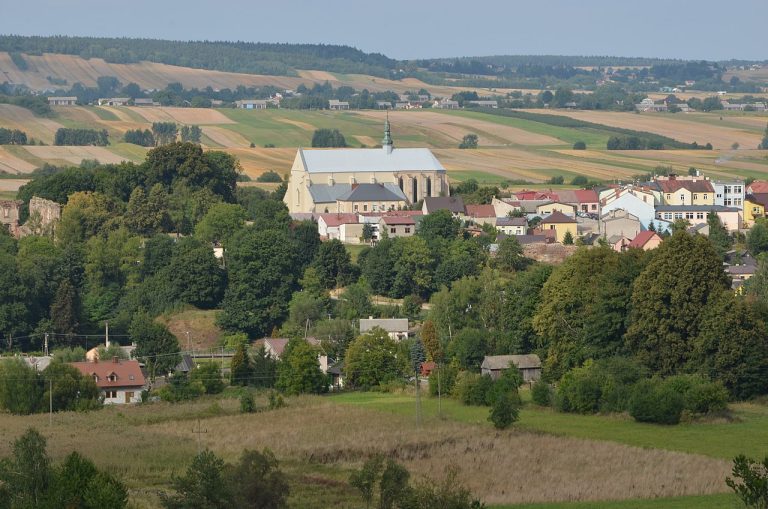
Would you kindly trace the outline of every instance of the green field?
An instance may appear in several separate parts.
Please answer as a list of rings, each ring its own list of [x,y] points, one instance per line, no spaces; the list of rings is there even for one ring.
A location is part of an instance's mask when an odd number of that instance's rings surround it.
[[[730,509],[745,508],[733,494],[719,494],[715,495],[693,496],[637,500],[612,501],[598,502],[576,502],[506,505],[493,506],[489,509]]]
[[[733,422],[696,423],[665,426],[634,422],[628,415],[583,415],[562,413],[528,404],[521,410],[519,422],[514,425],[520,429],[595,440],[607,440],[634,446],[663,449],[693,453],[730,460],[738,454],[745,454],[761,457],[768,454],[768,409],[763,405],[748,403],[740,403],[731,406]],[[412,395],[379,393],[347,393],[332,397],[335,401],[402,415],[410,415],[415,413],[415,399]],[[465,406],[453,399],[442,398],[442,412],[445,417],[462,422],[487,425],[488,408]],[[438,414],[438,398],[422,398],[422,409],[425,416],[437,418]]]

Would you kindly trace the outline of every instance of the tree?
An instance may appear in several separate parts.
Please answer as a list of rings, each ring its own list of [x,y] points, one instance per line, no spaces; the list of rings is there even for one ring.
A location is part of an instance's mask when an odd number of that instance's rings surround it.
[[[191,382],[200,382],[204,388],[206,394],[216,394],[221,393],[224,389],[224,383],[222,379],[222,375],[220,366],[214,362],[202,364],[196,367],[191,371],[190,378]]]
[[[586,143],[582,141],[578,141],[574,143],[573,148],[575,150],[586,150]]]
[[[524,270],[530,261],[523,255],[523,249],[516,237],[512,236],[508,236],[500,242],[494,260],[494,266],[501,270],[511,272]]]
[[[370,331],[357,337],[350,345],[346,353],[344,367],[348,385],[352,387],[371,388],[393,380],[401,375],[397,357],[397,345],[383,329],[376,327]]]
[[[707,223],[709,226],[709,233],[708,237],[721,257],[723,257],[728,250],[730,250],[733,244],[733,240],[729,235],[727,230],[722,223],[718,215],[711,211],[707,216]]]
[[[78,321],[80,313],[79,306],[79,299],[76,290],[68,279],[63,279],[59,284],[50,312],[51,320],[54,328],[54,332],[64,334],[73,334],[78,326]]]
[[[461,226],[460,221],[454,217],[448,209],[440,209],[424,217],[419,225],[418,231],[418,235],[426,240],[430,241],[436,239],[453,239],[457,237]]]
[[[101,404],[99,390],[92,378],[84,375],[75,367],[61,362],[52,362],[43,372],[43,380],[46,391],[41,402],[50,401],[55,411],[90,410],[100,408]]]
[[[468,134],[463,137],[462,141],[457,148],[461,149],[476,149],[478,146],[478,136],[475,134]]]
[[[152,379],[156,376],[169,373],[180,361],[178,340],[164,325],[154,322],[148,313],[142,310],[134,315],[128,330],[131,341],[136,343],[135,355],[145,363]]]
[[[345,285],[349,283],[351,278],[351,259],[349,253],[341,242],[337,238],[332,240],[322,243],[314,260],[313,265],[321,281],[325,288],[330,289]]]
[[[326,378],[320,369],[317,349],[304,340],[300,339],[291,339],[286,347],[277,369],[278,375],[276,387],[289,395],[295,395],[307,393],[317,394],[327,392],[328,384]]]
[[[683,231],[677,231],[660,246],[651,260],[635,281],[632,292],[630,322],[626,335],[627,346],[654,372],[664,375],[674,374],[686,364],[692,353],[693,341],[701,332],[701,319],[708,303],[720,292],[730,287],[730,282],[723,270],[722,262],[712,244],[704,236],[692,236]]]
[[[434,322],[431,320],[425,320],[422,326],[421,333],[421,339],[424,345],[428,359],[438,363],[442,361],[443,355],[442,346],[439,340]]]
[[[362,235],[362,240],[368,243],[370,243],[373,238],[374,234],[374,229],[373,225],[369,223],[365,223],[363,226]]]
[[[253,375],[250,383],[256,387],[274,387],[276,380],[277,363],[266,350],[265,346],[261,345],[253,354]]]
[[[342,133],[337,129],[332,129],[322,128],[315,131],[312,138],[312,147],[325,147],[342,148],[347,146],[346,141]]]
[[[271,170],[267,170],[267,171],[258,176],[256,179],[257,182],[272,183],[278,183],[283,182],[282,176],[276,172]]]
[[[746,240],[746,244],[749,251],[754,257],[764,252],[768,252],[768,220],[759,217],[747,234]]]
[[[254,369],[249,355],[246,349],[245,344],[241,343],[237,348],[232,358],[230,366],[230,385],[236,386],[234,385],[246,386],[250,384],[254,375]]]
[[[433,274],[432,270],[433,258],[426,241],[418,236],[397,239],[393,254],[395,258],[394,270],[395,276],[392,285],[391,295],[398,298],[411,294],[415,294],[427,297],[433,285]]]
[[[4,380],[0,387],[0,408],[17,415],[26,415],[34,413],[42,409],[44,389],[41,376],[35,369],[29,366],[19,359],[11,359],[0,364],[0,377]]]
[[[267,509],[283,509],[288,507],[288,497],[290,493],[290,488],[285,475],[279,468],[278,462],[273,453],[267,448],[261,452],[252,450],[244,450],[237,464],[225,470],[225,477],[228,485],[233,490],[232,507]]]
[[[481,363],[487,352],[487,348],[486,333],[478,329],[470,328],[465,328],[455,335],[448,347],[449,353],[458,360],[463,369],[474,370],[479,369]]]
[[[350,477],[350,485],[357,489],[360,493],[369,509],[374,498],[376,485],[383,467],[383,457],[379,455],[375,455],[364,463],[362,468],[353,472]]]
[[[563,244],[566,245],[573,245],[574,241],[573,236],[570,230],[567,230],[563,238]]]
[[[739,455],[733,460],[732,477],[726,478],[726,483],[747,507],[759,509],[764,509],[768,507],[768,457],[764,458],[761,462],[754,460],[743,455]]]
[[[492,406],[489,417],[489,421],[491,421],[496,429],[505,429],[507,428],[518,419],[519,411],[517,403],[512,394],[508,393],[504,393],[497,397]]]
[[[758,149],[764,149],[764,150],[768,149],[768,126],[767,124],[765,131],[764,136],[759,146],[758,145]]]
[[[159,272],[158,277],[165,285],[167,289],[178,301],[206,309],[211,309],[218,306],[225,288],[225,274],[215,257],[212,249],[207,245],[195,239],[189,238],[181,240],[174,250],[169,264]]]
[[[172,496],[165,493],[160,494],[161,502],[164,508],[169,509],[227,509],[233,506],[232,489],[226,481],[224,474],[225,462],[210,451],[206,450],[196,455],[183,477],[174,477],[171,486],[175,492]]]
[[[51,483],[52,472],[49,458],[46,451],[46,440],[35,428],[29,428],[23,435],[14,441],[12,449],[12,456],[9,461],[0,464],[0,480],[7,482],[12,488],[10,492],[12,503],[10,507],[24,507],[35,508],[44,506],[46,495]]]
[[[178,126],[173,122],[154,122],[152,125],[152,132],[157,146],[167,145],[176,141],[176,139],[178,132]]]

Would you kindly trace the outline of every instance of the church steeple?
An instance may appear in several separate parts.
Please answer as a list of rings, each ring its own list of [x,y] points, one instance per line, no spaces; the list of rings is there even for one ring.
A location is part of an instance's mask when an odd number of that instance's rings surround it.
[[[385,122],[385,126],[384,137],[382,141],[382,147],[386,154],[390,154],[393,149],[393,141],[391,135],[390,124],[388,118],[388,112],[387,117]]]

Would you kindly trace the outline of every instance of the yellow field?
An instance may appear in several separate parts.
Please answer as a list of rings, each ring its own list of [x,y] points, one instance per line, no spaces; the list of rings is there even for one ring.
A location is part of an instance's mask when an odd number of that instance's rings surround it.
[[[200,108],[153,107],[128,107],[128,110],[141,116],[148,122],[175,122],[179,124],[196,124],[200,125],[211,124],[229,124],[236,123],[216,109]],[[117,107],[108,109],[111,111],[121,109]]]
[[[119,163],[127,159],[116,154],[106,147],[86,146],[26,146],[22,148],[38,159],[48,160],[65,161],[72,165],[79,165],[83,159],[97,159],[99,162],[108,164]]]
[[[8,152],[5,147],[0,147],[0,172],[3,172],[12,174],[32,172],[37,166]],[[1,179],[0,182],[4,182]]]
[[[19,129],[25,131],[29,137],[33,137],[37,140],[41,140],[48,144],[52,144],[55,132],[59,128],[63,127],[63,125],[53,120],[34,116],[32,112],[27,109],[12,105],[6,104],[0,104],[0,127],[12,129]]]
[[[0,192],[10,192],[15,193],[22,186],[29,181],[25,179],[0,179]]]

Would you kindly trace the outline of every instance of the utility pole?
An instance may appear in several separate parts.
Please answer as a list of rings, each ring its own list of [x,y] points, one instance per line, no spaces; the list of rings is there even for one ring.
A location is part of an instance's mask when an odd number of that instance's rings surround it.
[[[47,356],[49,355],[49,346],[48,348],[49,333],[45,333],[44,346],[44,355]]]
[[[420,363],[416,362],[415,365],[416,402],[416,414],[417,426],[421,426],[421,411],[420,390],[419,369]]]
[[[49,425],[52,426],[52,379],[50,379],[49,382]]]
[[[441,395],[440,369],[440,362],[436,363],[437,372],[438,392],[438,417],[442,417]]]
[[[198,454],[202,453],[201,435],[208,432],[207,428],[204,431],[201,427],[200,419],[198,419],[197,422],[197,428],[195,431],[194,426],[192,432],[197,434],[198,448]]]
[[[192,349],[191,347],[190,332],[188,331],[185,332],[187,339],[188,346],[188,350],[191,354]]]
[[[109,348],[110,344],[109,337],[109,326],[108,321],[105,321],[105,348]]]

